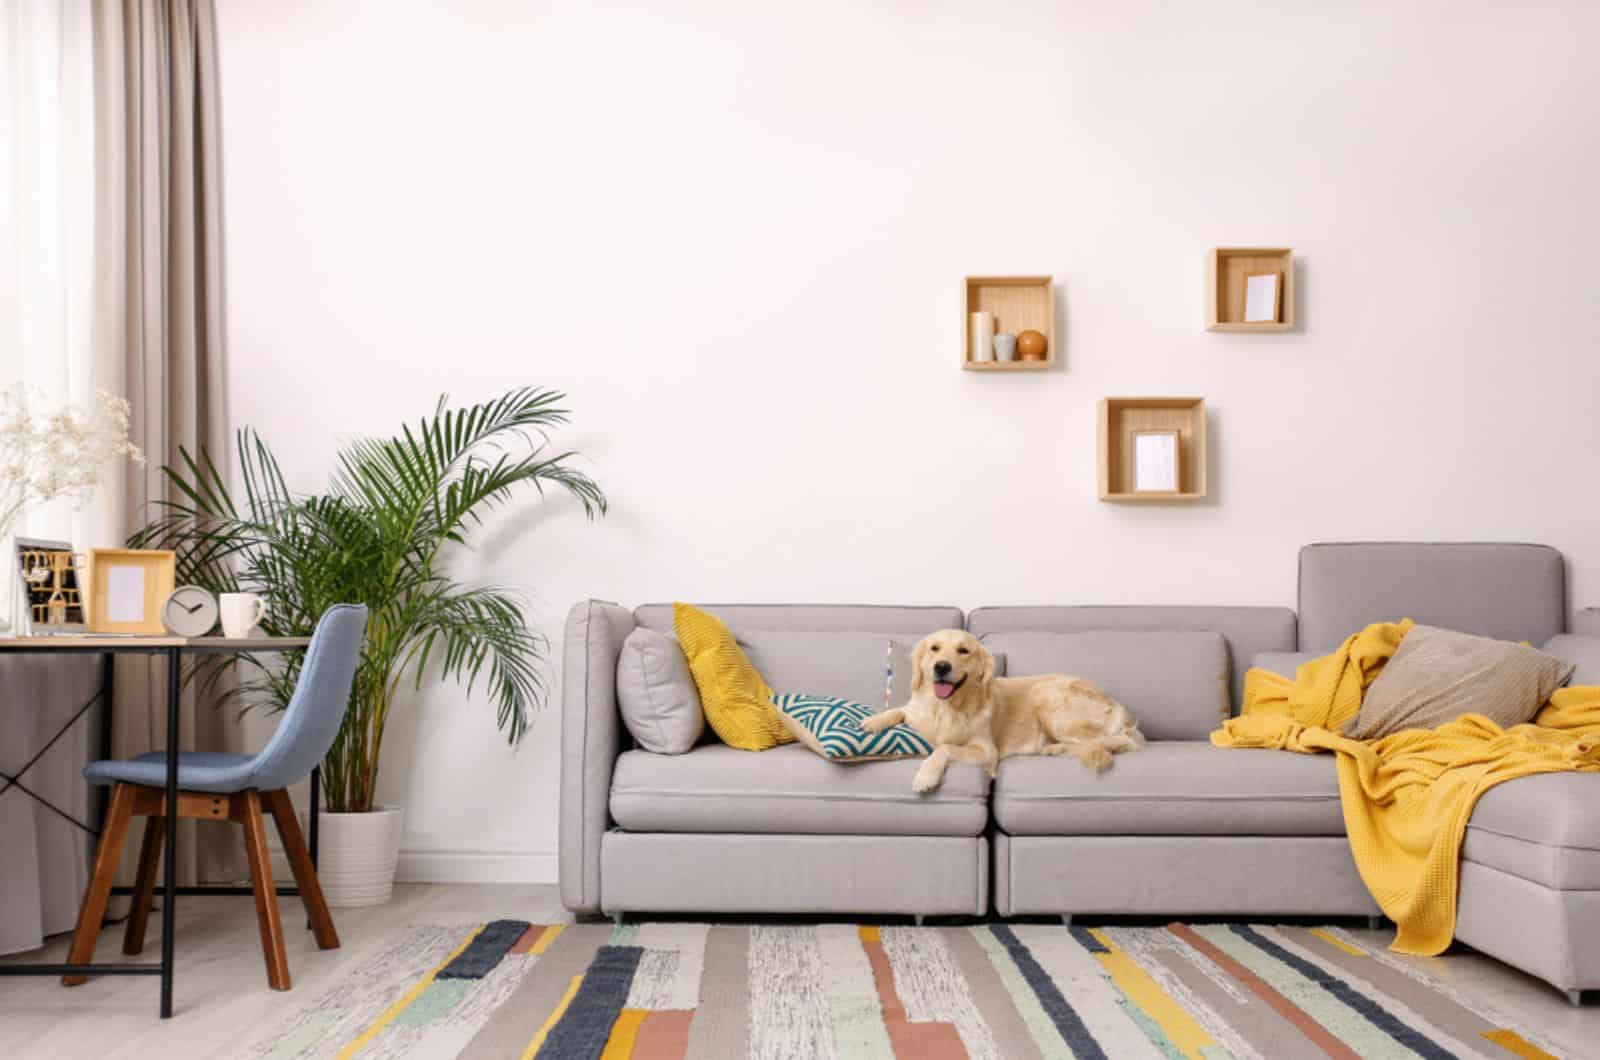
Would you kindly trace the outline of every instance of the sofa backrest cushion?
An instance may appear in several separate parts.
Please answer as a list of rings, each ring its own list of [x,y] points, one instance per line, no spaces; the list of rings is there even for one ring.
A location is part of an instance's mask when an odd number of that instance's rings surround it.
[[[1573,664],[1574,668],[1568,683],[1572,685],[1600,685],[1600,635],[1563,634],[1551,638],[1542,645],[1542,651]]]
[[[737,633],[747,630],[837,631],[885,633],[916,640],[930,632],[945,628],[961,628],[963,613],[959,608],[882,605],[746,604],[696,604],[695,606],[718,616]],[[638,606],[633,614],[638,625],[667,632],[673,631],[672,603],[655,603]]]
[[[956,608],[836,605],[696,605],[725,621],[744,651],[770,687],[778,694],[805,693],[849,699],[876,708],[884,701],[886,649],[891,639],[910,647],[928,633],[941,628],[961,628],[963,613]],[[671,630],[671,604],[637,607],[634,617],[643,628]],[[896,685],[905,686],[905,675],[897,675]]]
[[[1370,623],[1411,617],[1419,623],[1497,639],[1540,644],[1566,629],[1565,569],[1562,554],[1549,546],[1529,544],[1468,543],[1368,543],[1316,543],[1301,549],[1299,568],[1299,649],[1324,654]]]
[[[1231,700],[1235,710],[1242,699],[1243,677],[1250,661],[1257,653],[1296,651],[1296,615],[1288,608],[1242,606],[1005,606],[978,608],[968,616],[968,629],[981,637],[1010,632],[1165,631],[1215,632],[1225,638],[1229,657]],[[1018,675],[1017,660],[1011,660],[1009,674]]]
[[[1129,709],[1147,738],[1157,740],[1204,740],[1230,713],[1228,648],[1225,639],[1216,632],[1166,632],[1094,631],[1077,633],[1010,632],[989,634],[981,639],[991,651],[1006,653],[1009,677],[1059,673],[1090,679]]]

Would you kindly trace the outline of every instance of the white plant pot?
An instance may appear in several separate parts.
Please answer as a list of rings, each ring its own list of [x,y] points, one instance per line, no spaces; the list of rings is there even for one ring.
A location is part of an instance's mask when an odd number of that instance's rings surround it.
[[[322,812],[319,816],[317,873],[329,907],[348,908],[379,905],[389,901],[394,883],[403,823],[403,807],[381,806],[369,813]]]

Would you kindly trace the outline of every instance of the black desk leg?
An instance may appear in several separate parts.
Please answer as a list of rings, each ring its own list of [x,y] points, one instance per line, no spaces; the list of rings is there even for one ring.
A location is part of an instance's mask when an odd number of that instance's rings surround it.
[[[317,867],[318,855],[318,821],[320,805],[320,765],[314,767],[310,775],[310,804],[308,816],[309,832],[309,854],[313,868]]]
[[[167,701],[166,794],[165,810],[166,830],[164,850],[162,923],[160,1018],[171,1017],[175,940],[178,825],[178,764],[179,760],[181,688],[181,657],[178,648],[168,649]]]
[[[113,754],[113,725],[115,669],[115,654],[107,652],[103,657],[100,712],[101,726],[99,745],[99,760],[110,760]],[[100,785],[98,798],[99,808],[98,826],[103,829],[108,816],[111,785]]]
[[[308,814],[309,854],[313,869],[316,869],[318,854],[318,822],[320,795],[320,764],[314,767],[310,775],[310,804]],[[314,928],[308,913],[306,924],[308,930]]]

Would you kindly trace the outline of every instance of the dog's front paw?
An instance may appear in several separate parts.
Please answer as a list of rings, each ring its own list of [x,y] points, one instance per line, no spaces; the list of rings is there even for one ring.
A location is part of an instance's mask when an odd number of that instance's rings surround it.
[[[942,781],[942,770],[925,765],[916,772],[913,781],[913,791],[918,794],[925,794],[937,789]]]
[[[863,720],[860,724],[862,729],[869,734],[875,734],[883,731],[892,726],[890,720],[881,715],[874,715]]]
[[[1113,763],[1113,756],[1111,752],[1102,747],[1092,747],[1083,754],[1082,761],[1087,767],[1096,772],[1102,772],[1110,768]]]

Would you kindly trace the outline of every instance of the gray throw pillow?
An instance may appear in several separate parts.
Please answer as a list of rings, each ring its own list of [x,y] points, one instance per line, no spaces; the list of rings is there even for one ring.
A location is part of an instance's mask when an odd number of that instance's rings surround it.
[[[624,724],[640,748],[659,754],[683,754],[693,749],[701,735],[705,721],[702,704],[685,656],[675,638],[650,629],[637,628],[624,640],[617,667],[617,695]]]
[[[1482,714],[1504,728],[1530,721],[1549,698],[1572,675],[1573,664],[1528,646],[1417,624],[1406,634],[1398,649],[1366,691],[1358,716],[1345,724],[1342,734],[1355,739],[1374,739],[1407,729],[1432,729],[1468,714]]]

